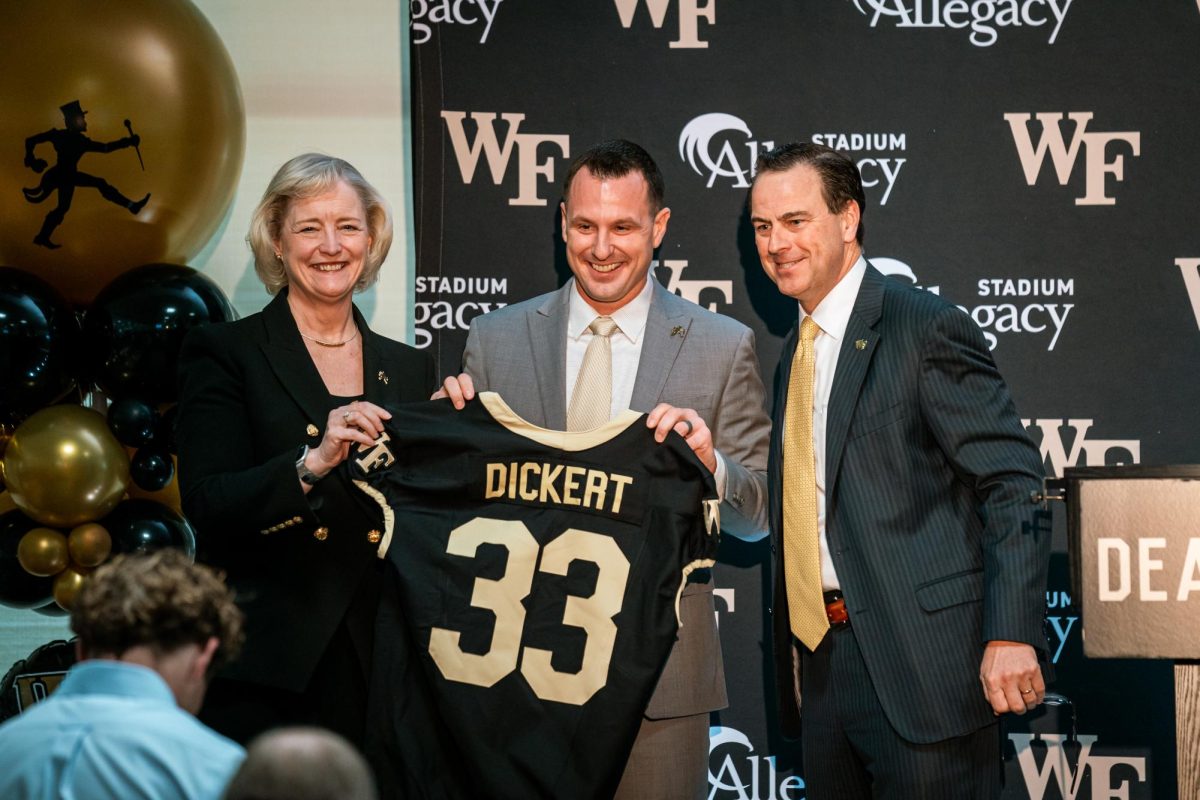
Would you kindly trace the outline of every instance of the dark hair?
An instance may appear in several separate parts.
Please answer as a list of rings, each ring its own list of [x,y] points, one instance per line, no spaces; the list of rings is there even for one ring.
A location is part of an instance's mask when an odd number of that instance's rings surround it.
[[[849,201],[857,203],[859,211],[859,222],[856,234],[856,241],[861,247],[865,230],[864,221],[866,202],[860,172],[853,160],[829,147],[813,143],[793,143],[778,146],[760,155],[757,160],[755,177],[751,185],[751,193],[758,176],[766,172],[785,172],[799,165],[807,165],[815,169],[821,179],[822,195],[830,213],[840,213]]]
[[[632,172],[639,172],[647,182],[652,215],[664,208],[665,187],[663,177],[657,165],[649,154],[639,145],[624,139],[612,139],[595,145],[574,158],[568,167],[563,184],[563,199],[567,198],[574,175],[586,167],[591,174],[598,178],[620,178]]]
[[[179,550],[168,548],[149,554],[132,554],[118,556],[88,577],[79,591],[71,610],[71,628],[80,637],[84,655],[118,655],[135,646],[148,645],[166,653],[189,644],[205,645],[212,636],[221,641],[210,666],[212,672],[235,657],[243,641],[242,614],[235,605],[232,590],[224,584],[222,575],[208,567],[192,563],[190,558]]]

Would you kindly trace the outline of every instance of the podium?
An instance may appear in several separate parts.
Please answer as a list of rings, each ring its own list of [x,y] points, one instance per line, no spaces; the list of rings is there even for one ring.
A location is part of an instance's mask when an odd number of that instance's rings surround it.
[[[1178,798],[1200,798],[1200,465],[1068,468],[1058,485],[1065,488],[1072,590],[1080,605],[1084,654],[1090,658],[1175,659],[1176,738]]]

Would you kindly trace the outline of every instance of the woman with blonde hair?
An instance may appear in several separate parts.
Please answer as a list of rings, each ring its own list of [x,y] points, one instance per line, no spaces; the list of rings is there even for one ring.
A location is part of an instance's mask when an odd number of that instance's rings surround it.
[[[317,724],[362,744],[374,616],[381,576],[375,553],[382,525],[377,513],[352,495],[356,490],[334,470],[354,446],[371,443],[389,416],[383,405],[427,398],[436,384],[432,359],[425,353],[371,332],[351,297],[374,283],[393,239],[390,211],[379,194],[349,162],[319,154],[305,154],[287,161],[274,176],[252,217],[249,238],[257,273],[274,299],[260,312],[239,321],[193,329],[180,356],[181,395],[177,431],[182,508],[199,533],[199,557],[225,570],[246,616],[246,642],[241,658],[221,672],[211,687],[201,719],[241,743],[278,725]]]

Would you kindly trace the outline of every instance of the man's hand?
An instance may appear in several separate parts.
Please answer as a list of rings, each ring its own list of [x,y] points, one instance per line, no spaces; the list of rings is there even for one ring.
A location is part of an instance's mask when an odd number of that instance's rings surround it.
[[[1043,701],[1045,694],[1045,686],[1034,648],[1028,644],[1006,641],[990,641],[986,646],[980,669],[980,678],[985,696],[997,715],[1009,712],[1023,714]]]
[[[466,373],[462,373],[457,376],[450,376],[446,377],[441,388],[431,396],[431,400],[450,398],[456,410],[464,409],[466,403],[475,397],[475,391],[471,377]]]
[[[647,427],[655,429],[655,440],[662,443],[671,430],[684,437],[686,442],[703,464],[712,472],[716,473],[717,465],[711,432],[706,424],[693,409],[677,408],[665,403],[660,403],[647,416]]]

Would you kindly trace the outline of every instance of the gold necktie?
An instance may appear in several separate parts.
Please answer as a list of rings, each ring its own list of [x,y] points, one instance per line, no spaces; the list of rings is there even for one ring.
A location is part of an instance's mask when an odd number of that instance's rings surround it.
[[[610,419],[612,399],[612,364],[610,336],[618,329],[616,323],[609,316],[598,316],[589,326],[593,336],[586,349],[575,384],[567,417],[567,427],[569,431],[580,431],[591,430],[604,424]]]
[[[813,397],[815,370],[814,340],[819,328],[809,315],[801,323],[799,342],[795,352],[789,378],[783,430],[783,556],[791,632],[810,650],[815,650],[829,628],[823,597],[818,530],[816,480],[813,441]]]

